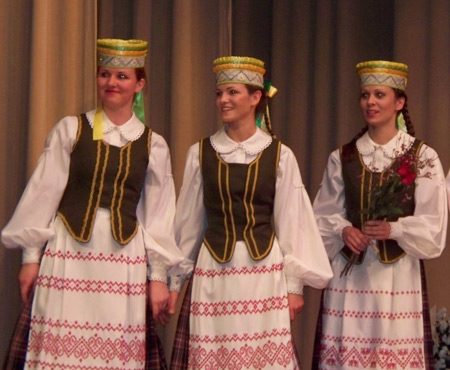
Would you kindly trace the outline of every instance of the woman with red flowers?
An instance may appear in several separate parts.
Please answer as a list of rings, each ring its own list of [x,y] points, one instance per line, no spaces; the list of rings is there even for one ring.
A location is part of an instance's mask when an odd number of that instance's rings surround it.
[[[356,65],[361,79],[360,106],[366,126],[351,142],[331,153],[319,192],[314,203],[314,211],[328,255],[331,260],[334,276],[324,292],[316,339],[314,368],[325,369],[386,369],[432,369],[432,346],[427,305],[425,278],[422,260],[438,257],[444,249],[447,223],[446,195],[444,173],[436,152],[424,143],[414,138],[414,129],[407,110],[407,97],[404,91],[407,83],[408,68],[405,64],[382,61],[370,61]]]

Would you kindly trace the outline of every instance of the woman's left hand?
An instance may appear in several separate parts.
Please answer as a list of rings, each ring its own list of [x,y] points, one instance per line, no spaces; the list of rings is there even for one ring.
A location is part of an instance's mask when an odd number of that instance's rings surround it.
[[[378,240],[388,240],[391,232],[391,227],[389,223],[385,221],[379,220],[372,220],[370,221],[366,221],[362,227],[362,231],[368,238]]]
[[[304,306],[304,302],[303,295],[294,294],[292,293],[288,293],[288,301],[290,316],[290,320],[293,321],[296,315],[300,312],[301,312]]]
[[[170,297],[168,289],[167,284],[159,281],[150,281],[149,286],[149,302],[151,306],[154,320],[159,323],[163,325],[167,324],[169,320],[168,308],[169,302]]]

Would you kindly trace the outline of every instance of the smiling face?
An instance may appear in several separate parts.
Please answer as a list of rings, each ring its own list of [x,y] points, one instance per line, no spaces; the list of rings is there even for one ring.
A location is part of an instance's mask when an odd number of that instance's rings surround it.
[[[253,93],[249,93],[249,92],[244,84],[234,83],[230,83],[217,86],[216,91],[216,106],[221,115],[221,118],[224,123],[231,124],[243,122],[255,122],[255,108],[261,97],[261,92],[257,91]]]
[[[366,86],[361,89],[360,96],[360,108],[365,121],[370,126],[375,127],[390,126],[395,127],[397,113],[404,107],[405,99],[401,97],[397,98],[393,89],[385,86]]]
[[[103,107],[110,110],[127,109],[131,110],[133,99],[135,94],[143,89],[145,83],[144,79],[137,80],[135,69],[119,68],[111,68],[99,67],[97,74],[97,89],[98,97],[102,103]]]

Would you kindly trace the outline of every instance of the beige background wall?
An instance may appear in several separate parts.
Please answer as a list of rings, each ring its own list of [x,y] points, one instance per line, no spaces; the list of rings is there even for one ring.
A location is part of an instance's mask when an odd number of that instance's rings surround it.
[[[281,90],[270,106],[275,132],[296,154],[310,197],[316,194],[329,153],[352,137],[363,125],[358,108],[358,80],[354,67],[357,62],[372,59],[392,59],[409,64],[410,76],[407,90],[410,111],[417,134],[438,151],[446,171],[450,168],[450,3],[446,0],[204,0],[0,0],[0,97],[0,228],[6,223],[14,208],[42,149],[47,133],[59,118],[95,107],[95,41],[97,37],[142,38],[150,41],[150,57],[147,61],[149,87],[146,93],[146,110],[150,126],[165,137],[171,149],[174,177],[179,189],[187,148],[195,141],[214,132],[219,126],[214,107],[214,78],[211,65],[214,58],[228,54],[249,55],[266,60],[267,76]],[[21,253],[0,248],[1,277],[0,282],[0,359],[4,354],[14,321],[20,310],[16,279]],[[319,292],[307,289],[305,310],[294,323],[298,347],[304,368],[309,368]],[[426,262],[431,304],[450,308],[450,296],[446,283],[449,279],[450,248],[440,259]],[[166,328],[160,328],[161,336],[169,353],[175,320]]]

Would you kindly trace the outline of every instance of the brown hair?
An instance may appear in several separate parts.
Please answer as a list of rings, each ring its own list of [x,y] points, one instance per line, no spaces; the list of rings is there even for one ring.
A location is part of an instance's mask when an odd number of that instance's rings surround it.
[[[404,105],[401,111],[399,111],[403,114],[408,134],[414,137],[415,137],[415,130],[411,120],[407,106],[407,97],[406,93],[402,90],[397,89],[393,89],[396,97],[397,99],[402,98],[404,98]]]
[[[142,79],[145,79],[147,82],[147,78],[146,73],[144,68],[143,67],[141,68],[136,68],[135,70],[136,76],[138,81]]]
[[[267,97],[265,89],[263,88],[245,84],[247,91],[251,94],[255,93],[257,91],[261,91],[261,96],[260,100],[255,109],[255,117],[262,116],[265,118],[265,121],[267,129],[269,133],[272,137],[276,137],[275,136],[272,129],[269,117],[267,115],[268,97]]]

